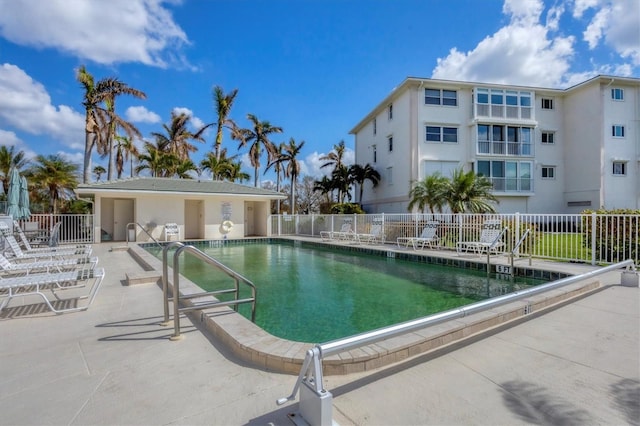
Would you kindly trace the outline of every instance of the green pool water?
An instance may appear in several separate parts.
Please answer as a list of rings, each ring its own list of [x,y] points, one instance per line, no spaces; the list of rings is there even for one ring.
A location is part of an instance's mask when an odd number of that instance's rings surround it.
[[[292,243],[255,243],[244,245],[225,245],[221,247],[197,247],[252,281],[257,288],[256,324],[273,335],[295,341],[317,343],[331,340],[444,311],[541,283],[544,281],[523,278],[511,279],[487,278],[487,273],[369,255],[349,253],[321,248],[294,247]],[[232,281],[225,275],[186,252],[180,258],[180,273],[208,291],[232,287]],[[250,318],[250,306],[241,304],[238,312]],[[157,249],[148,249],[161,259],[162,253]],[[245,298],[250,294],[248,290],[240,295]],[[222,294],[218,299],[227,300]]]

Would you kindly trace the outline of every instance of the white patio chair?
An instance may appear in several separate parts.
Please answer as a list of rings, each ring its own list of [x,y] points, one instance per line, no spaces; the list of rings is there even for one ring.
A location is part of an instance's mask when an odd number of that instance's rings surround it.
[[[38,236],[36,240],[36,244],[41,245],[46,245],[49,247],[38,247],[36,248],[32,247],[33,239],[30,241],[27,237],[17,221],[14,220],[14,228],[18,234],[18,235],[26,252],[47,252],[51,250],[51,247],[57,247],[58,245],[61,222],[57,222],[52,229],[49,235],[45,237],[44,235]],[[85,248],[91,246],[86,244],[77,244],[75,245],[66,245],[61,249],[66,250]]]
[[[0,254],[0,268],[5,272],[11,274],[27,275],[31,273],[42,272],[60,272],[67,270],[82,268],[94,269],[98,262],[98,257],[74,258],[55,260],[40,260],[20,262],[13,262],[6,258],[4,255]]]
[[[492,245],[501,233],[502,229],[501,220],[488,220],[483,223],[480,237],[478,241],[461,241],[456,243],[456,249],[458,253],[467,252],[471,250],[477,254],[481,254],[490,249],[497,253],[499,248],[505,244],[501,241],[499,241],[492,247]]]
[[[355,238],[359,245],[360,244],[364,243],[371,244],[378,243],[383,244],[385,240],[385,237],[382,224],[372,224],[369,233],[364,233],[356,234]]]
[[[439,222],[435,221],[428,221],[422,231],[419,237],[397,237],[397,246],[400,247],[404,245],[406,249],[410,243],[415,251],[420,246],[421,250],[425,248],[425,246],[429,246],[429,248],[434,248],[439,242],[439,238],[437,235],[437,231],[439,226]]]
[[[16,297],[37,296],[42,297],[49,310],[58,314],[85,310],[89,308],[93,301],[105,276],[105,272],[103,268],[74,270],[52,273],[43,273],[9,277],[0,276],[0,299],[4,299],[0,304],[0,311],[9,305],[12,299]],[[56,309],[43,291],[50,291],[58,302],[64,305],[73,300],[82,299],[88,300],[85,306],[73,306],[68,308]],[[58,293],[86,286],[89,281],[93,281],[88,294],[64,299],[59,298]]]
[[[77,256],[86,257],[90,255],[92,250],[91,246],[85,246],[80,248],[76,247],[72,247],[68,248],[64,247],[51,247],[39,249],[33,249],[30,251],[23,251],[6,223],[0,222],[0,232],[4,238],[10,249],[13,253],[13,257],[20,259],[28,259],[32,258],[51,259],[51,260],[60,258]]]
[[[174,236],[177,237],[178,242],[180,239],[180,229],[177,223],[167,223],[164,225],[164,229],[165,241],[169,241],[173,235]]]

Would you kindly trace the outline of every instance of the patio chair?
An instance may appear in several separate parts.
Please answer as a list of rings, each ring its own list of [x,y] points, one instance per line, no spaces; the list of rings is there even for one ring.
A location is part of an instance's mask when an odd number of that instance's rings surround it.
[[[439,243],[439,237],[437,236],[437,232],[439,225],[439,221],[428,221],[422,231],[419,237],[397,237],[397,246],[400,247],[404,245],[406,249],[410,243],[415,251],[420,246],[421,249],[424,249],[426,245],[432,248]]]
[[[4,238],[10,249],[13,253],[13,257],[20,259],[47,258],[52,260],[58,258],[78,256],[85,257],[90,255],[92,250],[91,246],[85,246],[80,248],[76,247],[64,248],[66,247],[53,247],[38,249],[33,249],[29,251],[23,251],[6,223],[0,222],[0,232]]]
[[[78,267],[94,269],[98,261],[98,257],[74,258],[54,260],[39,260],[23,262],[13,262],[6,258],[4,255],[0,254],[0,268],[5,272],[11,274],[27,275],[36,272],[61,272],[65,270],[78,269]]]
[[[170,240],[172,236],[176,236],[178,241],[180,240],[180,231],[179,227],[177,223],[167,223],[164,225],[164,229],[165,241],[169,241]]]
[[[340,240],[348,240],[354,238],[355,234],[352,228],[352,223],[349,221],[345,221],[341,226],[340,231],[321,231],[320,234],[321,238],[326,241],[335,239]]]
[[[478,241],[463,241],[457,242],[456,247],[457,252],[459,253],[472,251],[478,254],[480,254],[490,249],[496,253],[499,251],[497,250],[505,244],[501,241],[498,241],[492,246],[502,231],[501,220],[488,220],[483,223],[480,237]]]
[[[359,245],[360,244],[364,243],[371,244],[378,243],[383,244],[385,240],[385,237],[382,224],[372,224],[369,233],[356,234],[355,238]]]
[[[58,246],[61,222],[57,222],[52,229],[49,235],[40,234],[30,240],[27,237],[17,221],[14,220],[14,228],[18,234],[24,248],[28,252],[45,252],[50,251],[50,248]],[[90,246],[86,244],[79,244],[75,245],[65,245],[63,249],[85,248]],[[39,247],[35,248],[31,246],[35,243],[37,245],[46,245],[49,247]]]
[[[57,314],[68,312],[80,311],[88,309],[92,303],[105,276],[104,268],[95,268],[93,269],[71,270],[62,272],[33,274],[21,276],[7,277],[0,276],[0,298],[5,298],[0,304],[0,311],[6,307],[14,297],[38,296],[42,297],[49,310]],[[71,301],[81,299],[89,299],[85,306],[73,306],[66,308],[56,308],[45,294],[47,290],[51,291],[56,300],[63,305],[69,305]],[[85,287],[89,281],[93,282],[87,295],[61,299],[58,294],[73,289]]]

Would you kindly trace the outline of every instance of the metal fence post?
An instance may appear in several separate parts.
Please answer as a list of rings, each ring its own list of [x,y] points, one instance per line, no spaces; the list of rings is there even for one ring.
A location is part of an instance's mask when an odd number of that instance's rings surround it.
[[[596,224],[597,216],[595,212],[592,212],[591,215],[592,220],[591,227],[591,235],[592,233],[591,242],[591,247],[592,255],[591,264],[594,265],[596,264],[596,231],[597,227]]]

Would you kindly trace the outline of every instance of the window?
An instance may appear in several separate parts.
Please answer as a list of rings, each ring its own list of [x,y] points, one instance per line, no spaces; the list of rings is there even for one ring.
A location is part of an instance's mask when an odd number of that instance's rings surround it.
[[[377,146],[375,145],[372,146],[373,156],[373,163],[376,163],[377,161]]]
[[[612,88],[611,91],[611,96],[612,100],[615,100],[620,101],[624,100],[624,90],[620,88]]]
[[[430,105],[457,106],[457,91],[453,90],[435,89],[431,89],[425,88],[425,105]]]
[[[388,185],[391,185],[393,182],[393,167],[387,167],[386,172],[386,176]]]
[[[393,104],[390,104],[388,107],[388,119],[391,120],[393,119]]]
[[[374,118],[373,121],[373,135],[376,135],[377,131],[377,119]]]
[[[491,182],[495,191],[505,192],[508,191],[532,191],[532,180],[531,176],[532,162],[504,161],[477,161],[477,174],[487,177]]]
[[[542,109],[553,109],[553,99],[546,98],[542,98]]]
[[[624,133],[624,126],[622,125],[613,125],[612,128],[612,136],[618,138],[622,138],[625,136]]]
[[[458,143],[458,129],[455,127],[426,126],[426,142],[439,142]]]
[[[542,166],[541,171],[541,175],[542,179],[555,179],[555,171],[556,167],[554,166]]]
[[[533,128],[529,127],[506,126],[496,125],[478,124],[477,129],[477,154],[507,155],[529,156],[532,155],[532,140]]]
[[[390,136],[388,138],[388,151],[391,152],[393,151],[393,138],[394,137]]]
[[[626,175],[626,162],[620,161],[614,161],[613,164],[613,170],[612,168],[613,175],[619,175],[621,176]]]
[[[554,144],[554,132],[547,132],[543,131],[541,134],[541,143],[544,144]]]
[[[452,176],[453,172],[460,167],[459,161],[440,161],[426,160],[423,164],[423,177],[431,176],[435,173],[438,173],[445,177],[449,177]]]

